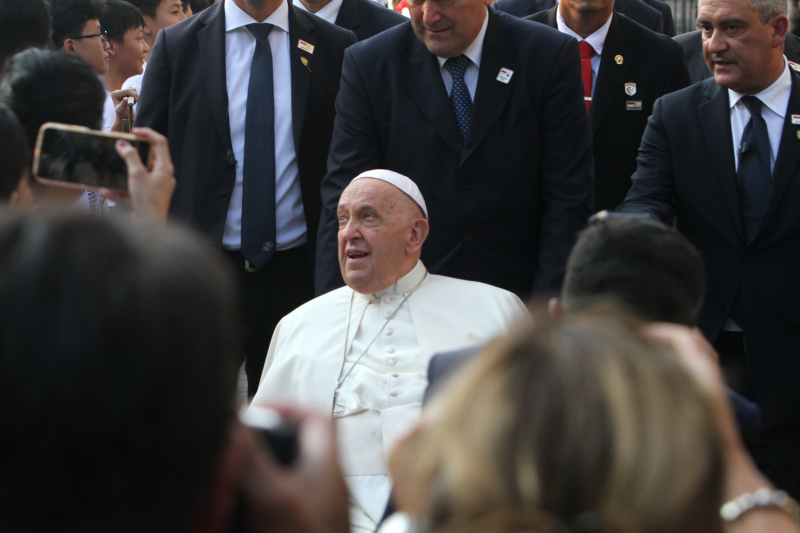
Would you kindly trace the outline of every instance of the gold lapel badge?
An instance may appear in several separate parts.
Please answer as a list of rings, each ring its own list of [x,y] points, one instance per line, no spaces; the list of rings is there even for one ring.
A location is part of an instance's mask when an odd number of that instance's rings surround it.
[[[304,67],[305,66],[311,73],[311,70],[309,66],[309,60],[305,57],[300,57],[300,60]]]
[[[614,59],[615,59],[616,64],[620,65],[623,64],[623,56],[621,55],[616,55]]]

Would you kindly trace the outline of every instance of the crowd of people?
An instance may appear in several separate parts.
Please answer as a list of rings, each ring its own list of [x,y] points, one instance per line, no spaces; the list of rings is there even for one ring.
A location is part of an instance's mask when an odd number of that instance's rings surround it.
[[[659,0],[410,0],[387,7],[370,0],[0,0],[0,531],[135,531],[364,533],[577,532],[800,532],[800,351],[800,286],[795,275],[800,258],[800,40],[791,33],[787,0],[699,0],[696,31],[676,36],[670,5]],[[46,183],[37,175],[41,126],[50,123],[116,135],[112,150],[128,171],[125,191]],[[288,434],[289,455],[275,447],[274,429],[249,427],[268,408]],[[234,399],[240,371],[246,376],[248,402]],[[152,146],[149,159],[136,147],[141,140]]]

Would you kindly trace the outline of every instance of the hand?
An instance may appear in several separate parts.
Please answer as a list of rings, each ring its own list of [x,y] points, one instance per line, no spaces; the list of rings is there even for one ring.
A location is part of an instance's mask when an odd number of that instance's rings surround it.
[[[254,433],[249,433],[254,445],[250,461],[246,462],[242,471],[241,491],[249,512],[251,522],[249,531],[257,532],[328,533],[349,533],[348,506],[349,495],[339,466],[334,424],[330,419],[318,414],[291,408],[270,406],[298,428],[300,450],[297,459],[290,467],[281,467]]]
[[[123,120],[129,120],[129,128],[133,125],[133,110],[128,108],[127,103],[127,98],[130,97],[134,98],[134,102],[138,101],[138,92],[133,88],[129,88],[111,92],[111,96],[115,110],[116,116],[114,124],[110,131],[123,132],[122,123]]]
[[[134,128],[133,134],[151,141],[154,153],[154,163],[151,172],[145,167],[136,149],[124,140],[119,140],[116,145],[117,152],[125,161],[128,171],[128,193],[101,189],[102,196],[117,203],[131,203],[134,214],[142,218],[155,220],[161,222],[166,221],[170,202],[176,183],[174,177],[174,169],[169,152],[166,138],[149,128]]]

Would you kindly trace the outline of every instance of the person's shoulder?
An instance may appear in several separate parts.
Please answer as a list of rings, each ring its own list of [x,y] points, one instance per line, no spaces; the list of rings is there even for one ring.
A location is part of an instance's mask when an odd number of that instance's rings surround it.
[[[700,30],[693,31],[677,35],[671,39],[675,41],[685,48],[689,46],[701,48],[702,46],[702,38]]]
[[[457,298],[461,297],[474,298],[478,298],[484,301],[518,302],[522,305],[521,300],[513,293],[507,290],[485,283],[446,276],[433,274],[429,274],[430,279],[428,285],[435,291],[449,294]]]
[[[164,33],[166,37],[172,40],[180,38],[184,36],[195,34],[202,29],[210,25],[217,17],[221,17],[221,22],[224,28],[224,0],[220,0],[213,5],[199,13],[159,31]]]
[[[399,13],[391,9],[384,7],[372,0],[351,0],[354,1],[360,13],[370,17],[377,18],[389,22],[394,23],[394,25],[400,24],[408,20],[408,19]]]
[[[316,297],[293,310],[281,319],[280,326],[283,331],[291,331],[301,327],[305,327],[309,325],[316,327],[320,324],[320,317],[337,316],[346,316],[347,312],[346,306],[349,305],[352,292],[347,286],[343,286]],[[341,309],[344,305],[344,311]]]
[[[292,23],[299,23],[309,29],[313,29],[315,38],[342,45],[346,47],[350,45],[354,34],[349,30],[340,27],[310,13],[302,9],[296,8],[290,3],[290,15],[289,19],[290,27],[290,32]]]
[[[498,10],[489,9],[490,22],[487,31],[487,38],[490,31],[507,35],[518,47],[527,48],[533,46],[542,46],[545,42],[550,45],[561,46],[575,39],[544,23],[526,18],[520,18]],[[536,52],[541,53],[541,48]]]
[[[411,27],[410,22],[403,22],[369,38],[352,45],[348,50],[355,58],[367,58],[371,61],[375,60],[380,57],[392,58],[399,57],[411,38],[418,40]],[[413,40],[411,44],[416,44]]]
[[[681,46],[679,43],[669,36],[656,32],[646,27],[627,16],[620,13],[616,13],[618,23],[626,28],[631,34],[636,41],[636,47],[643,46],[648,48],[648,52],[655,51],[660,51],[669,52],[673,54],[677,53]]]

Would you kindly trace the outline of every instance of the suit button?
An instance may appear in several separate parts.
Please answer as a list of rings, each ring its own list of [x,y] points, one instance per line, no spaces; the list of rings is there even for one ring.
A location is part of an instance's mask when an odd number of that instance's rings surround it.
[[[472,181],[468,179],[466,179],[462,181],[462,187],[465,189],[470,189],[472,185]]]
[[[463,239],[464,241],[469,242],[471,241],[473,237],[471,233],[472,232],[466,232],[465,234],[464,232]]]
[[[229,198],[227,193],[223,192],[219,194],[219,196],[222,202],[227,202]]]

